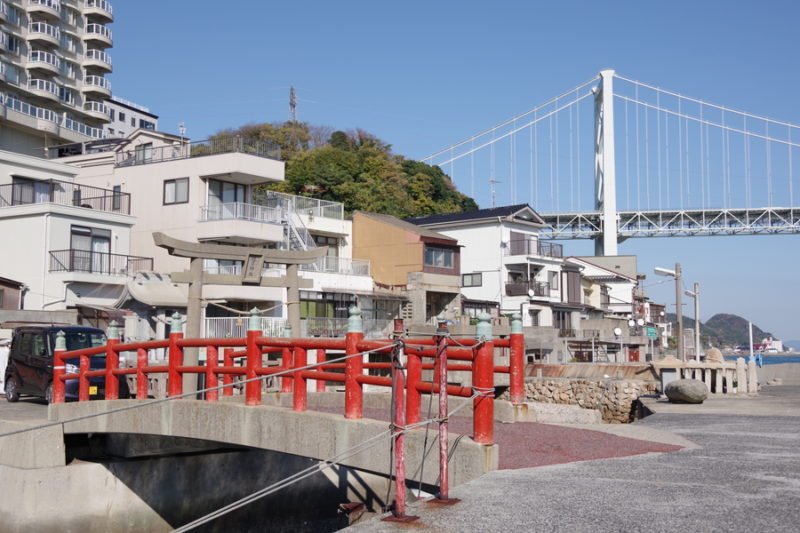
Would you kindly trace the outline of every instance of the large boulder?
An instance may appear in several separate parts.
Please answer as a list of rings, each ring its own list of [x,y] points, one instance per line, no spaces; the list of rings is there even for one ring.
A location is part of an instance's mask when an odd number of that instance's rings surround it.
[[[700,404],[708,397],[708,389],[702,381],[691,379],[679,379],[671,382],[666,385],[664,392],[668,399],[673,403],[681,403]]]

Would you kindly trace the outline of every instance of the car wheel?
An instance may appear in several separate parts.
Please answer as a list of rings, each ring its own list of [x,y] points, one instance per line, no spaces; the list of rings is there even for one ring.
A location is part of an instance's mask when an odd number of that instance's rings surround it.
[[[6,382],[5,388],[5,392],[6,398],[9,402],[15,402],[19,401],[20,396],[18,391],[18,387],[15,378],[9,377]]]
[[[45,400],[47,404],[49,404],[53,403],[53,385],[51,382],[46,389],[45,394]]]

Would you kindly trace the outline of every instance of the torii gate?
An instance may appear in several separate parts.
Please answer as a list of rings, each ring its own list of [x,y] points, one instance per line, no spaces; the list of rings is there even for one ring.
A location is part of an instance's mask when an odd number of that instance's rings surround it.
[[[199,338],[201,331],[201,305],[203,284],[236,285],[246,285],[287,288],[287,315],[289,324],[295,333],[300,332],[300,322],[299,289],[313,287],[312,280],[300,278],[298,272],[300,264],[310,264],[326,253],[325,247],[303,251],[293,251],[191,242],[172,238],[161,232],[153,232],[155,245],[166,249],[172,256],[190,258],[190,270],[170,273],[171,281],[189,284],[188,295],[186,325],[186,334],[188,338]],[[241,275],[210,274],[203,271],[203,259],[242,261],[243,266]],[[286,266],[287,272],[285,276],[275,277],[261,277],[264,263],[282,264]],[[196,365],[198,361],[197,350],[191,350],[185,354],[185,365]],[[193,384],[184,383],[184,390],[191,390]]]

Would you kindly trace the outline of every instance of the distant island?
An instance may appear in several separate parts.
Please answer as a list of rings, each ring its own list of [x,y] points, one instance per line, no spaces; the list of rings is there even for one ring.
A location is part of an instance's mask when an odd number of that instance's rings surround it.
[[[701,322],[700,331],[703,345],[709,345],[722,348],[727,347],[731,348],[749,344],[749,321],[735,314],[720,313],[713,316],[704,323]],[[776,336],[753,324],[753,342],[758,343],[763,339]],[[683,321],[684,328],[695,328],[695,319],[684,316]],[[674,324],[676,320],[676,314],[668,313],[666,319]],[[787,341],[785,345],[795,343],[794,348],[800,347],[800,341]]]

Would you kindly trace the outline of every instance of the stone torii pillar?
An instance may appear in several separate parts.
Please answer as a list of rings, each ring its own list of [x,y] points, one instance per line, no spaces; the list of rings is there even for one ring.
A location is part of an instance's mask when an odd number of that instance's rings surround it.
[[[298,273],[300,264],[310,264],[326,253],[325,247],[304,251],[292,251],[190,242],[172,238],[160,232],[153,232],[155,245],[166,249],[172,256],[190,258],[190,271],[169,273],[173,282],[189,284],[188,295],[186,325],[185,333],[187,338],[196,338],[200,336],[201,326],[201,303],[204,284],[231,285],[244,285],[287,288],[287,317],[292,330],[299,333],[300,323],[299,288],[312,288],[313,282],[299,277]],[[203,259],[242,261],[243,266],[241,275],[211,274],[203,272]],[[262,277],[262,270],[266,263],[286,265],[287,271],[286,276],[274,277]],[[185,365],[189,366],[198,364],[198,354],[196,349],[185,350]],[[187,383],[187,378],[194,379],[194,375],[185,375],[184,380],[184,391],[196,390],[196,383]]]

